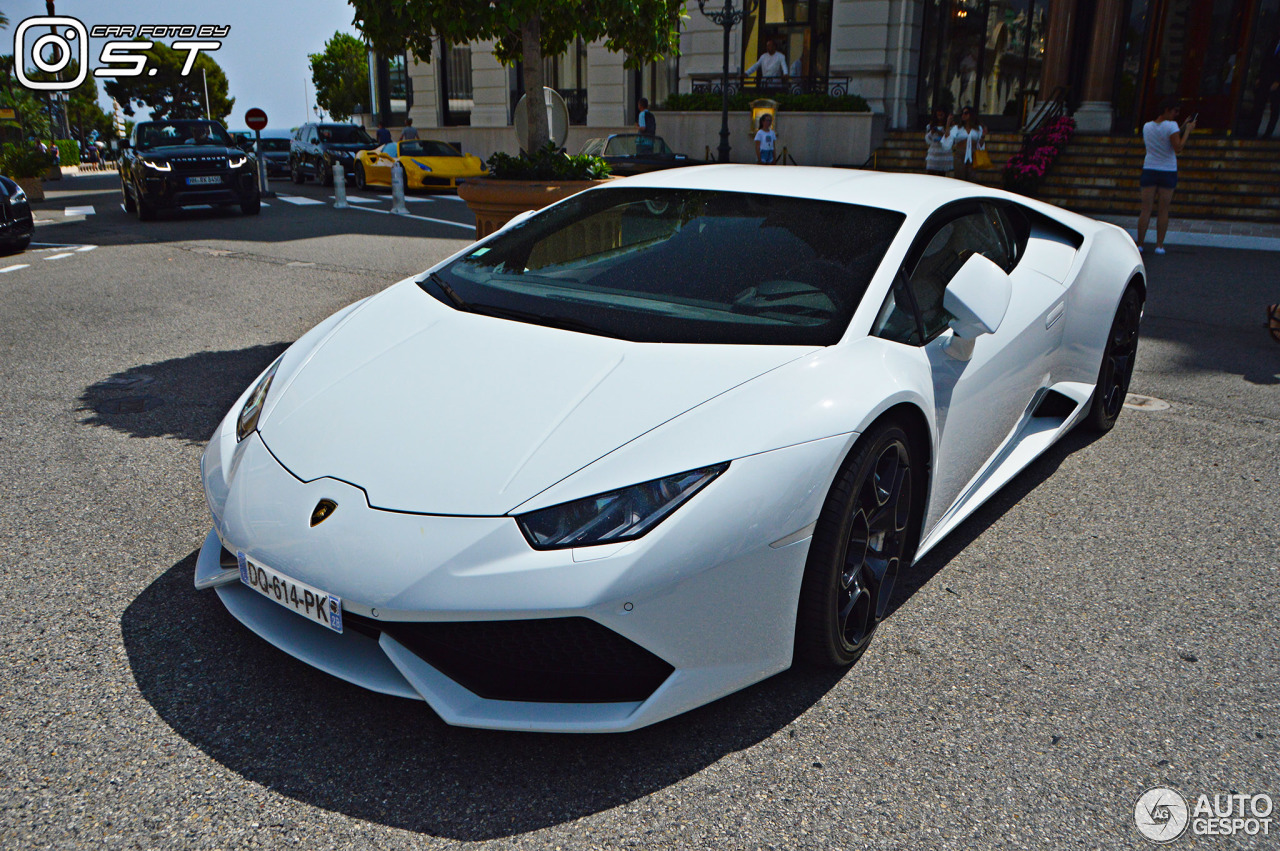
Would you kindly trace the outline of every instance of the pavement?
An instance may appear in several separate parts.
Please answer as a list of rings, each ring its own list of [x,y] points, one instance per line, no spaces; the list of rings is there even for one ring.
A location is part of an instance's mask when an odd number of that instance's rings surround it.
[[[1170,786],[1185,795],[1280,792],[1280,541],[1276,534],[1280,465],[1280,350],[1262,328],[1263,305],[1280,300],[1271,253],[1178,246],[1148,261],[1150,292],[1132,392],[1168,403],[1128,409],[1108,436],[1071,435],[1030,467],[910,571],[871,650],[846,673],[789,672],[648,730],[617,736],[553,736],[450,729],[422,704],[365,692],[296,662],[253,636],[190,582],[197,549],[210,524],[197,473],[203,443],[238,394],[286,345],[331,312],[464,248],[468,234],[459,225],[276,200],[256,218],[209,210],[140,224],[120,211],[114,175],[70,178],[38,208],[37,250],[0,260],[25,267],[0,275],[0,677],[0,848],[655,848],[1072,848],[1149,848],[1134,826],[1134,801],[1151,786]],[[1185,836],[1169,848],[1268,848],[1274,838]],[[441,199],[410,207],[465,225],[465,206]],[[277,182],[276,190],[328,202],[329,190]]]

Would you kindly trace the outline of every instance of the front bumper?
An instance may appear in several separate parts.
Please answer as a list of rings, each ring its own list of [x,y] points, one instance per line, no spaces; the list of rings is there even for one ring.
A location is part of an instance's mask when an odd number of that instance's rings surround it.
[[[141,174],[142,197],[149,204],[158,209],[169,209],[187,206],[229,204],[237,204],[250,201],[258,195],[257,181],[252,168],[244,168],[214,172],[163,172],[147,171]],[[188,178],[219,177],[218,184],[188,184]]]
[[[214,587],[229,611],[259,636],[302,661],[374,691],[426,700],[449,724],[498,729],[570,732],[620,732],[649,725],[743,688],[790,666],[798,594],[809,542],[806,530],[815,521],[846,438],[829,438],[733,461],[729,470],[643,539],[624,544],[541,552],[530,549],[512,518],[426,516],[371,509],[361,489],[330,478],[301,483],[277,463],[257,432],[238,445],[226,424],[202,458],[202,474],[216,526],[203,545],[196,569],[196,587]],[[593,649],[615,645],[628,666],[654,657],[671,670],[644,694],[619,694],[628,699],[560,701],[483,696],[495,680],[458,667],[468,654],[444,655],[415,639],[413,625],[429,625],[456,649],[458,633],[521,635],[498,646],[520,651],[502,664],[539,667],[546,635],[573,620],[572,631]],[[349,627],[339,636],[248,589],[222,562],[223,546],[342,599]],[[322,525],[309,527],[310,512],[322,497],[340,506]],[[533,621],[540,640],[530,640],[519,625]]]

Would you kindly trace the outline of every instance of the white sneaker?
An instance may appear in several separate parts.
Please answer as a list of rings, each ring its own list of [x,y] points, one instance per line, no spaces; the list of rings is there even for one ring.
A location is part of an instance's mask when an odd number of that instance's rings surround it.
[[[1166,254],[1166,251],[1164,247],[1159,246],[1155,248],[1155,254],[1162,255]]]

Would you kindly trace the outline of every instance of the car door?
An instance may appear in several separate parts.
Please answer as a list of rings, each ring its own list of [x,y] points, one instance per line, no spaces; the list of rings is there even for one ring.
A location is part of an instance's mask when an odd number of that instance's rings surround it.
[[[953,207],[927,224],[911,251],[878,323],[877,334],[918,346],[932,382],[938,434],[926,530],[944,515],[1022,419],[1047,382],[1050,355],[1061,339],[1061,322],[1046,328],[1046,318],[1062,300],[1061,287],[1046,286],[1047,279],[1027,282],[1023,276],[1010,276],[1011,294],[1008,308],[996,332],[976,337],[970,357],[960,359],[947,351],[954,336],[943,302],[946,286],[973,253],[980,253],[1007,273],[1015,265],[1009,238],[994,204],[971,202]]]
[[[390,185],[391,180],[391,168],[397,155],[397,143],[386,143],[372,153],[371,166],[368,179],[373,182]]]

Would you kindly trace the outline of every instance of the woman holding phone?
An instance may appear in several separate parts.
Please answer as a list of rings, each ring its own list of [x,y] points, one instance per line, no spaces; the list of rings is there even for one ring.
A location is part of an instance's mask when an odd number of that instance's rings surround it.
[[[1144,125],[1143,134],[1146,153],[1140,178],[1141,208],[1137,230],[1139,251],[1143,250],[1153,204],[1157,201],[1157,242],[1155,253],[1162,256],[1165,252],[1164,243],[1168,222],[1169,210],[1177,180],[1177,157],[1196,125],[1196,115],[1180,126],[1176,122],[1180,107],[1176,99],[1167,99],[1161,103],[1158,116]]]

